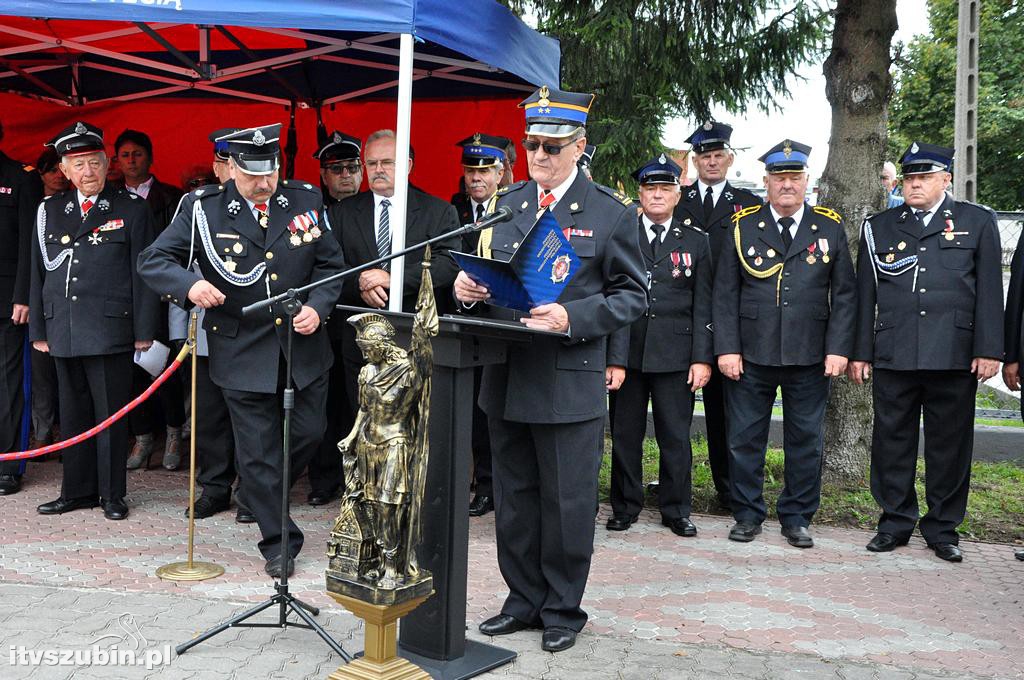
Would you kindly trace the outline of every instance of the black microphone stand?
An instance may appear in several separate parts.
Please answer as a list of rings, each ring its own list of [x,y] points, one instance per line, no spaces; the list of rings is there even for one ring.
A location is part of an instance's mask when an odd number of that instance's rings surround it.
[[[282,491],[280,503],[282,532],[280,553],[281,579],[274,586],[276,593],[267,600],[239,614],[175,648],[178,656],[204,641],[232,627],[263,627],[286,628],[290,626],[312,630],[347,663],[354,659],[312,617],[319,615],[319,609],[291,595],[288,582],[289,544],[288,520],[290,512],[290,438],[291,420],[295,402],[295,394],[292,382],[292,349],[294,329],[293,324],[294,317],[302,307],[300,295],[333,281],[344,278],[436,243],[508,220],[513,213],[504,207],[488,218],[478,223],[464,225],[454,230],[358,266],[340,272],[298,288],[292,288],[273,297],[250,304],[242,309],[243,316],[279,303],[287,319],[288,326],[285,358],[286,380],[283,394]],[[279,606],[277,623],[244,623],[247,619],[275,605]],[[289,611],[296,613],[305,623],[291,622],[287,619]]]

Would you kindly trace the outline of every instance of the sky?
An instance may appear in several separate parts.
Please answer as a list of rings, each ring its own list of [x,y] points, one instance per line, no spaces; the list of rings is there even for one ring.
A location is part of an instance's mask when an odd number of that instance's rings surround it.
[[[763,165],[756,159],[770,148],[787,137],[812,146],[809,162],[812,178],[817,178],[823,172],[827,158],[831,119],[830,106],[825,96],[825,82],[821,63],[805,66],[799,73],[806,79],[802,81],[795,79],[791,89],[791,98],[779,101],[784,111],[767,114],[752,110],[742,117],[733,116],[722,110],[713,110],[714,118],[733,125],[732,145],[737,148],[736,160],[729,174],[729,179],[751,181],[760,186],[763,178]],[[893,40],[908,43],[914,36],[928,31],[926,0],[897,0],[898,30]],[[701,121],[683,118],[669,120],[662,134],[662,141],[668,148],[683,148],[685,140]],[[688,169],[691,177],[696,175],[691,165]]]

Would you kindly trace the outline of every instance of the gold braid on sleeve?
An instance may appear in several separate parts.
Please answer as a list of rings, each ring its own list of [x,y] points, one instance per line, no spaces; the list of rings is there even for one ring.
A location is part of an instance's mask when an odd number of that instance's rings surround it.
[[[490,259],[492,258],[490,246],[492,238],[492,227],[481,230],[476,253],[479,257]],[[496,207],[497,197],[496,193],[488,202],[485,214],[489,215],[493,213]]]

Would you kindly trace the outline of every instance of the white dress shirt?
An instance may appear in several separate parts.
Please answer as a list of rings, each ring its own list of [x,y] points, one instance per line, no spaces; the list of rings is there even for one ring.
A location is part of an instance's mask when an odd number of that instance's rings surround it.
[[[571,173],[567,179],[550,191],[554,195],[555,200],[550,207],[553,207],[564,195],[575,180],[578,174],[578,166],[574,165]],[[538,184],[538,206],[544,190]]]
[[[126,183],[126,188],[131,192],[145,199],[147,198],[156,177],[152,175],[147,180],[134,187],[128,186]]]
[[[802,219],[806,204],[801,204],[801,206],[795,214],[791,215],[794,221],[790,228],[790,236],[795,239],[797,231]],[[772,215],[777,225],[782,216],[769,204]],[[781,226],[779,226],[780,235],[781,233]]]
[[[696,183],[699,193],[699,198],[702,203],[708,187],[710,186],[712,190],[712,195],[713,205],[717,206],[718,201],[722,193],[723,193],[726,182],[724,179],[715,185],[708,185],[698,179]]]
[[[647,241],[651,242],[656,235],[653,229],[654,222],[644,213],[642,216],[642,221],[645,227],[647,236]],[[670,216],[667,221],[663,223],[664,229],[660,235],[660,243],[663,243],[671,226],[672,219]]]

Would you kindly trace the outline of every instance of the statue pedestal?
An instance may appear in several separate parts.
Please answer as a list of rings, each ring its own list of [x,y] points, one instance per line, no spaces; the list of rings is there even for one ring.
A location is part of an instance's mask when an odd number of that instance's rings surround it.
[[[329,680],[430,680],[430,675],[417,666],[397,655],[397,621],[432,596],[432,592],[394,605],[377,605],[333,592],[327,592],[333,599],[364,621],[365,630],[364,655],[339,668],[329,676]]]

